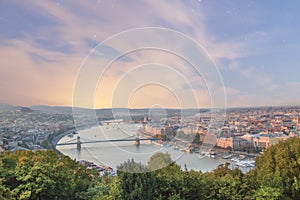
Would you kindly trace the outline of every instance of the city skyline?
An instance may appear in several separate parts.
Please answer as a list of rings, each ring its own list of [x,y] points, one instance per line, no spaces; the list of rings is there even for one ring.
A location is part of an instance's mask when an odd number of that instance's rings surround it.
[[[0,62],[0,102],[23,106],[39,105],[72,106],[73,86],[79,69],[89,52],[100,43],[111,36],[130,29],[149,27],[157,27],[171,29],[182,33],[196,41],[203,47],[219,69],[223,81],[227,99],[227,107],[233,107],[299,105],[300,96],[297,92],[300,88],[298,61],[298,53],[300,49],[299,27],[300,17],[297,11],[299,3],[295,1],[282,2],[278,1],[225,1],[221,3],[217,1],[163,1],[159,2],[147,1],[82,1],[28,1],[24,2],[16,1],[5,1],[0,3],[0,22],[2,29],[0,36],[0,51],[2,58]],[[129,102],[128,107],[150,107],[157,102],[167,107],[176,107],[176,99],[171,102],[172,94],[168,94],[155,86],[147,90],[134,94],[139,101],[133,103]],[[117,68],[105,78],[106,90],[98,91],[95,108],[112,108],[110,91],[114,88],[114,84],[122,73],[122,69]],[[209,98],[206,91],[201,89],[201,83],[199,88],[193,88],[205,99],[198,102],[200,107],[210,107]],[[146,56],[161,57],[161,60],[168,59],[167,55],[146,52]],[[179,82],[175,87],[182,88],[186,87]],[[133,64],[130,59],[125,61],[127,65]],[[153,96],[154,87],[157,94]],[[108,51],[114,51],[108,47]],[[160,99],[155,98],[159,95]]]

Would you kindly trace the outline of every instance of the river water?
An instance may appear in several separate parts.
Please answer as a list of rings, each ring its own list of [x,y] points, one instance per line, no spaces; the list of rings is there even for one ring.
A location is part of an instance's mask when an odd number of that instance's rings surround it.
[[[220,158],[213,158],[202,156],[198,154],[191,154],[176,150],[171,147],[164,147],[153,144],[149,141],[141,141],[141,144],[138,146],[134,144],[134,141],[124,141],[122,142],[89,143],[80,145],[82,149],[78,150],[76,145],[56,146],[57,149],[64,154],[69,156],[74,159],[79,160],[86,160],[91,161],[97,164],[102,164],[111,167],[115,169],[117,165],[119,165],[128,160],[133,158],[136,162],[140,162],[146,165],[153,153],[160,152],[168,152],[173,160],[184,169],[185,164],[188,169],[200,170],[203,172],[211,171],[219,165],[231,161]],[[140,125],[134,124],[122,124],[107,125],[96,127],[79,131],[79,133],[73,136],[64,136],[58,143],[76,142],[78,136],[80,136],[81,142],[118,139],[127,138],[131,136],[134,136],[140,127]]]

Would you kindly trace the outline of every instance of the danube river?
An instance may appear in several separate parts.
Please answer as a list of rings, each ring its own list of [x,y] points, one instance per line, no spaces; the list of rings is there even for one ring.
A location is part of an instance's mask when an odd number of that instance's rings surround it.
[[[174,161],[184,169],[185,164],[188,169],[200,170],[204,172],[213,170],[219,165],[231,161],[220,158],[213,158],[202,156],[198,154],[191,154],[176,150],[171,147],[164,147],[153,144],[148,141],[141,141],[141,144],[138,146],[134,144],[134,141],[125,141],[121,142],[90,143],[81,145],[81,150],[77,149],[77,145],[56,146],[57,149],[64,154],[69,156],[74,159],[79,160],[86,160],[91,161],[97,164],[102,164],[114,168],[129,159],[133,158],[136,162],[147,163],[152,155],[157,152],[168,152]],[[134,124],[116,124],[112,125],[108,125],[82,130],[81,129],[77,135],[69,135],[62,138],[58,143],[76,142],[78,136],[80,136],[82,142],[105,140],[120,139],[127,138],[131,136],[134,136],[140,127],[140,125]]]

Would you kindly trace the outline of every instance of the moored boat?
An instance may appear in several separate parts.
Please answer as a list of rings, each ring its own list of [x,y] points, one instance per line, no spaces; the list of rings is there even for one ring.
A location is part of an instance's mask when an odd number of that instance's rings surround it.
[[[222,156],[223,159],[229,159],[233,157],[233,154],[230,154]]]

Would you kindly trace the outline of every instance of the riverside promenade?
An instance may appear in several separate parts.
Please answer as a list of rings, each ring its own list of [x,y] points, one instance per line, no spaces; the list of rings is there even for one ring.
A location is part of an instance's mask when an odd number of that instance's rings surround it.
[[[52,139],[51,143],[53,146],[54,147],[55,147],[60,139],[66,136],[71,133],[76,132],[76,128],[72,128],[74,129],[70,129],[65,132],[64,132],[53,138],[53,141]]]

